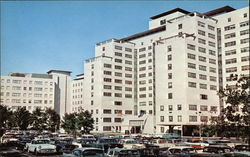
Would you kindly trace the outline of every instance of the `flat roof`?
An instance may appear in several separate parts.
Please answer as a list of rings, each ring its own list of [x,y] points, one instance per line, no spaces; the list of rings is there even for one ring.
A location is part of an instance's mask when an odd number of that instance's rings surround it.
[[[66,73],[73,73],[71,71],[67,71],[59,70],[51,70],[47,72],[48,74],[54,72],[58,72],[61,73],[59,72]]]
[[[121,39],[119,40],[123,41],[127,41],[135,39],[146,36],[152,34],[162,31],[166,30],[166,27],[165,26],[161,26],[150,30],[135,34]]]
[[[81,74],[75,75],[77,76],[81,76],[85,74],[83,73]]]
[[[230,12],[236,10],[236,9],[229,6],[225,6],[220,8],[219,8],[203,13],[203,14],[207,16],[213,16],[224,13]]]
[[[180,8],[177,8],[170,10],[166,12],[161,13],[157,15],[150,17],[150,19],[153,19],[151,20],[155,19],[168,15],[176,12],[180,12],[186,14],[191,13],[188,11],[184,10]]]

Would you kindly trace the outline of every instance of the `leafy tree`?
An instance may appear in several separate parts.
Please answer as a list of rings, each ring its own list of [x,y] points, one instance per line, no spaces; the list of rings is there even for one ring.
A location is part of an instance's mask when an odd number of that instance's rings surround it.
[[[223,110],[222,109],[222,114],[219,116],[217,120],[213,121],[211,126],[209,127],[213,127],[216,131],[218,133],[223,137],[225,136],[228,137],[239,137],[243,139],[247,139],[250,148],[250,102],[249,104],[250,98],[249,92],[250,82],[250,78],[242,76],[238,79],[237,78],[237,76],[231,76],[232,80],[237,80],[237,82],[234,86],[226,86],[226,88],[218,92],[219,96],[225,100],[225,104],[226,104]]]
[[[33,121],[32,125],[32,129],[42,131],[44,127],[44,124],[46,119],[44,118],[44,114],[41,109],[42,108],[36,108],[32,113],[32,121]]]
[[[16,124],[19,128],[19,129],[23,130],[27,130],[28,126],[31,124],[32,118],[31,114],[28,110],[27,111],[25,107],[21,107],[17,109],[18,110],[14,112],[14,117]]]
[[[47,120],[46,123],[47,121],[47,129],[53,132],[58,129],[59,129],[60,125],[60,115],[56,113],[56,111],[50,108],[47,108],[45,111],[45,116]]]
[[[61,127],[68,133],[76,134],[77,126],[77,113],[65,113],[65,114],[61,123]]]
[[[4,134],[5,130],[10,127],[13,126],[13,119],[12,121],[13,114],[11,110],[7,108],[7,106],[0,105],[0,137]]]
[[[77,131],[80,130],[81,130],[81,134],[82,133],[90,133],[91,129],[92,131],[94,127],[93,126],[94,121],[91,114],[87,111],[82,111],[78,113],[76,113],[76,112],[68,114],[66,112],[65,114],[62,121],[62,128],[64,128],[66,132],[71,133],[75,135],[76,135]],[[82,130],[80,129],[84,129]]]
[[[78,125],[77,123],[78,129],[84,128],[83,129],[82,131],[81,129],[81,133],[84,134],[89,134],[91,130],[95,129],[94,128],[93,123],[94,125],[94,118],[93,120],[92,116],[89,111],[85,110],[87,111],[82,111],[79,113],[78,113],[77,117],[78,121]]]

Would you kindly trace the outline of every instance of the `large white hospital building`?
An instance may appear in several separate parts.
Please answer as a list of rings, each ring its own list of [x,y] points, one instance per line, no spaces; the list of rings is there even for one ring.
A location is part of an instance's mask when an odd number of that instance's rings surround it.
[[[209,120],[217,117],[223,104],[219,99],[217,92],[220,88],[236,83],[230,78],[231,74],[244,75],[249,77],[249,7],[236,10],[227,6],[203,13],[191,12],[178,8],[150,17],[148,30],[120,39],[111,39],[95,44],[95,57],[86,60],[84,64],[84,74],[77,75],[76,79],[70,81],[70,72],[60,71],[52,71],[47,75],[41,75],[41,77],[32,77],[33,73],[25,76],[27,84],[21,83],[20,92],[12,91],[7,92],[7,80],[17,76],[1,76],[1,103],[12,107],[21,106],[33,107],[37,106],[37,93],[40,101],[47,107],[53,106],[59,113],[72,112],[77,112],[83,109],[91,112],[95,121],[95,127],[94,132],[120,132],[160,134],[170,130],[179,130],[183,135],[187,135],[196,127],[202,124],[209,123]],[[65,95],[61,95],[60,103],[56,103],[56,87],[62,90]],[[27,99],[22,96],[30,87],[34,90],[29,98],[29,93],[26,94]],[[29,80],[42,83],[29,86]],[[34,89],[44,87],[43,91],[36,92]],[[16,93],[23,98],[17,102]],[[15,86],[14,78],[10,85]],[[32,99],[32,105],[28,101]]]

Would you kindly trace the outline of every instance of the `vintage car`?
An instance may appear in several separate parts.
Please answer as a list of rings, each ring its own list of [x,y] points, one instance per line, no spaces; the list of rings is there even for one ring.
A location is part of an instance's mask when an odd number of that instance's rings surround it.
[[[73,151],[71,154],[63,153],[63,157],[107,157],[102,149],[89,147],[90,148],[78,148],[74,150]]]
[[[143,144],[141,144],[137,141],[133,139],[124,139],[120,140],[123,145],[123,148],[128,149],[140,149],[145,148],[145,145]]]
[[[55,144],[57,153],[68,153],[72,152],[75,148],[79,148],[77,147],[79,146],[72,144],[73,139],[68,138],[64,138],[66,139],[55,140],[54,146]]]
[[[140,157],[140,155],[139,151],[135,149],[131,149],[117,148],[112,148],[114,149],[109,149],[107,153],[108,157]]]
[[[231,147],[224,145],[210,145],[212,146],[207,146],[203,148],[203,152],[207,153],[216,154],[223,154],[233,152],[233,149]]]
[[[176,147],[172,147],[168,149],[168,150],[170,154],[169,156],[180,157],[188,157],[192,155],[193,154],[197,153],[195,149],[193,147],[187,146],[174,146]]]
[[[32,153],[39,154],[45,154],[56,153],[56,146],[49,143],[51,142],[47,139],[35,139],[30,142],[32,143],[26,143],[26,147],[27,151]]]
[[[98,139],[96,142],[97,143],[90,144],[91,147],[99,148],[104,150],[106,153],[109,148],[114,148],[118,147],[119,148],[123,148],[123,144],[119,143],[117,139],[103,137],[103,138]]]

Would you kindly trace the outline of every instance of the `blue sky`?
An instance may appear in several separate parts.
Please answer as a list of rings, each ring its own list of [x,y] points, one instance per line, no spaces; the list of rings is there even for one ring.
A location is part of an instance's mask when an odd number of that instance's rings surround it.
[[[176,0],[174,1],[86,1],[10,1],[5,2],[1,1],[1,75],[7,75],[11,72],[32,73],[45,73],[51,69],[72,71],[72,77],[83,72],[84,60],[89,58],[94,57],[94,48],[96,43],[112,38],[121,38],[147,30],[149,18],[154,15],[179,7],[188,11],[193,11],[204,12],[227,5],[238,9],[248,6],[248,0],[229,0],[225,1],[217,0],[197,1],[199,0],[187,1],[189,0],[181,1]]]

